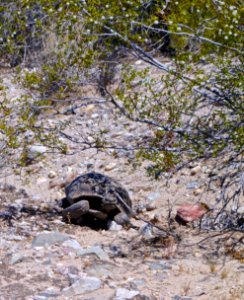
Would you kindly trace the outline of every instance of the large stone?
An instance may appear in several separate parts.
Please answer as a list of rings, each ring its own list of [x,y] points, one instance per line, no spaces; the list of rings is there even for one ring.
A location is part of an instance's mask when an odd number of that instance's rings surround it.
[[[14,265],[22,261],[23,261],[23,260],[25,257],[23,253],[14,253],[11,258],[10,263],[12,265]]]
[[[83,249],[77,252],[78,257],[79,256],[92,255],[96,255],[99,259],[107,261],[109,260],[109,256],[108,255],[101,247],[102,246],[96,245],[89,248],[85,249]]]
[[[114,278],[114,273],[116,273],[116,275],[121,272],[121,269],[117,266],[114,264],[110,262],[106,262],[96,261],[86,268],[85,271],[89,276],[96,276],[100,278],[104,278],[109,277]]]
[[[113,300],[121,300],[132,299],[136,296],[139,295],[139,291],[129,290],[124,288],[120,288],[116,290],[116,295]]]
[[[42,299],[46,299],[50,298],[55,299],[53,298],[57,299],[60,293],[56,290],[52,288],[49,288],[41,292],[33,298],[37,300],[40,299],[40,300]]]
[[[70,248],[76,251],[83,251],[83,248],[81,246],[76,240],[72,239],[67,239],[69,240],[65,240],[62,245],[68,248]]]
[[[70,297],[73,295],[77,295],[82,294],[96,290],[100,288],[101,286],[101,280],[95,277],[91,277],[85,276],[76,281],[69,287],[64,289],[63,291],[63,295],[67,297],[67,296]]]
[[[176,220],[180,222],[178,223],[186,223],[191,222],[202,217],[209,209],[207,205],[203,203],[197,203],[195,204],[185,204],[179,207],[177,210]]]
[[[44,155],[47,151],[47,147],[40,145],[33,145],[29,147],[27,151],[27,155],[29,159],[34,159],[38,157],[39,156]]]
[[[44,232],[46,233],[41,233],[36,236],[33,240],[32,243],[32,247],[40,247],[49,246],[58,243],[62,243],[70,238],[68,235],[57,232]]]
[[[171,269],[172,269],[172,265],[168,262],[162,260],[162,261],[153,262],[149,262],[148,264],[150,269],[153,270],[158,270],[167,271]]]
[[[91,293],[85,295],[84,299],[89,300],[112,300],[114,298],[115,292],[113,289],[106,288],[101,288]]]

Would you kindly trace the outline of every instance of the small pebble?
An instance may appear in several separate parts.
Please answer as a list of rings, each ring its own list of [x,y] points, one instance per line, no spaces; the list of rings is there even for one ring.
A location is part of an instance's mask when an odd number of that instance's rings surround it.
[[[148,204],[147,204],[145,208],[146,208],[147,211],[151,211],[156,209],[156,204],[154,203],[150,203]]]
[[[95,107],[95,105],[94,104],[90,104],[88,105],[84,108],[84,112],[90,114],[94,111]]]
[[[196,196],[200,195],[202,192],[202,190],[201,189],[197,189],[193,191],[193,194]]]
[[[199,183],[196,181],[192,181],[194,182],[189,182],[186,186],[187,189],[197,189],[199,187]]]
[[[143,236],[148,238],[151,237],[152,237],[152,233],[153,229],[151,225],[149,224],[144,224],[140,227],[139,232],[139,234]]]
[[[109,164],[105,166],[104,170],[106,171],[110,171],[114,169],[117,165],[116,163],[109,163]]]
[[[48,175],[49,178],[52,179],[56,177],[57,175],[58,174],[54,171],[50,171]]]
[[[39,177],[36,182],[38,186],[39,185],[40,185],[47,182],[47,178],[45,177]]]
[[[190,174],[192,176],[196,175],[197,173],[201,172],[202,169],[200,165],[197,166],[191,169]]]
[[[109,225],[109,230],[112,231],[118,231],[122,229],[123,227],[115,222],[116,221],[112,221]]]

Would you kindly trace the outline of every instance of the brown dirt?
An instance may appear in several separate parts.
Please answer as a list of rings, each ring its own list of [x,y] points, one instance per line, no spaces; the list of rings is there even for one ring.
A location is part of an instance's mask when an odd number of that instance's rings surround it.
[[[114,297],[119,288],[139,291],[140,296],[129,299],[198,299],[202,300],[217,299],[241,299],[244,293],[244,267],[240,260],[226,254],[231,241],[242,237],[237,233],[230,237],[220,236],[206,240],[202,243],[197,243],[208,236],[205,232],[199,233],[197,228],[192,225],[182,227],[173,221],[172,226],[180,240],[166,236],[155,228],[152,233],[147,235],[140,234],[140,230],[130,229],[121,229],[117,231],[95,231],[89,228],[63,223],[60,213],[59,201],[64,195],[63,186],[78,175],[93,170],[110,176],[118,180],[128,189],[135,207],[153,202],[151,210],[142,210],[140,216],[164,228],[168,227],[168,208],[172,207],[171,217],[175,216],[177,207],[181,204],[202,201],[212,206],[218,193],[218,183],[212,186],[212,190],[207,190],[208,175],[212,165],[211,160],[203,164],[199,162],[172,175],[164,174],[158,181],[147,176],[145,168],[149,163],[145,162],[140,165],[133,164],[129,153],[122,149],[99,152],[95,149],[82,150],[82,144],[69,141],[69,151],[72,155],[63,155],[55,153],[48,153],[41,160],[20,169],[2,168],[0,198],[0,211],[8,210],[11,203],[23,208],[11,221],[0,219],[1,232],[0,243],[0,299],[47,299],[39,293],[51,288],[57,293],[51,299],[123,299]],[[109,131],[104,135],[108,141],[112,140],[122,148],[132,146],[151,133],[150,128],[127,121],[123,116],[115,116],[113,107],[104,104],[99,106],[91,105],[79,108],[74,115],[51,117],[45,123],[50,126],[61,121],[71,122],[65,133],[79,138],[84,137],[89,143],[102,130]],[[79,243],[81,247],[88,248],[98,244],[109,256],[106,262],[95,255],[78,256],[76,250],[59,243],[48,246],[32,248],[32,241],[41,232],[58,232],[68,235]],[[76,274],[79,278],[86,274],[102,279],[100,289],[91,292],[66,294],[65,289],[71,285],[71,274]],[[13,97],[19,93],[19,88],[11,83],[12,89],[9,96]],[[139,228],[145,224],[141,221],[132,220]],[[196,183],[193,189],[189,188],[189,183]],[[12,82],[6,76],[5,81]],[[14,186],[14,190],[8,186]]]

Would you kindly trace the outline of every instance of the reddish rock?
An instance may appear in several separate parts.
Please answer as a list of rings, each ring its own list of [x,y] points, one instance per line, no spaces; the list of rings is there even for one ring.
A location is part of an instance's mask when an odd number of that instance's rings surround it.
[[[191,222],[202,217],[209,209],[207,205],[203,203],[199,203],[195,204],[185,204],[180,207],[177,209],[176,220],[177,221],[180,223],[187,224],[185,223]]]

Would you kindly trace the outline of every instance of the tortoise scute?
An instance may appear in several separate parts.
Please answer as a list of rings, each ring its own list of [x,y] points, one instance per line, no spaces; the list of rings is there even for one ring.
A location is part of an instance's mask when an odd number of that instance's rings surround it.
[[[82,193],[81,191],[79,182],[72,182],[65,190],[66,195],[70,202],[72,203],[77,199],[80,197],[81,197]]]
[[[132,213],[132,202],[126,189],[118,182],[110,177],[104,175],[99,173],[91,172],[78,177],[67,186],[65,190],[66,195],[66,199],[69,201],[71,206],[74,206],[70,210],[74,216],[79,216],[73,211],[77,207],[82,207],[83,204],[81,202],[80,206],[76,206],[75,203],[85,200],[89,202],[89,208],[85,214],[95,219],[100,218],[102,219],[113,220],[116,215],[123,213],[129,217]],[[84,219],[85,215],[81,215],[79,219]]]

